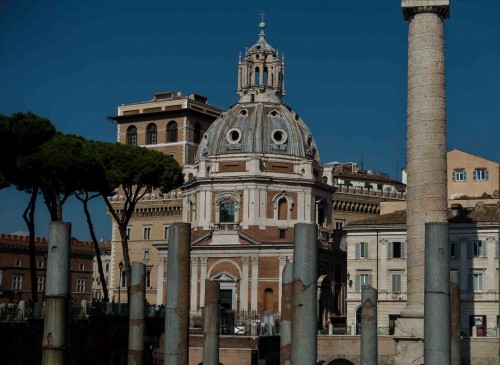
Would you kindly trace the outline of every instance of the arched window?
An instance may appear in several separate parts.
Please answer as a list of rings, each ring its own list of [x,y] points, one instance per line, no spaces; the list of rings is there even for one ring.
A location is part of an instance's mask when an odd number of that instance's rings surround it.
[[[126,133],[126,143],[129,145],[137,145],[137,129],[136,127],[132,125],[133,126],[129,126]]]
[[[278,204],[278,220],[288,220],[288,202],[286,198],[284,197],[283,197],[279,199]]]
[[[178,140],[178,126],[176,122],[174,121],[172,121],[168,123],[167,128],[167,143],[171,143],[179,141]]]
[[[273,290],[270,288],[266,288],[264,291],[264,312],[273,312],[274,307],[273,296]]]
[[[260,77],[260,71],[259,67],[256,67],[255,70],[255,76],[254,85],[259,85]]]
[[[199,144],[201,140],[201,127],[200,123],[196,123],[194,127],[194,130],[193,141],[195,144]]]
[[[223,223],[230,223],[235,222],[235,205],[233,202],[229,202],[225,201],[227,202],[222,202],[220,205],[220,222]]]
[[[156,125],[152,123],[147,126],[146,133],[146,144],[150,145],[151,144],[157,144],[157,127]]]

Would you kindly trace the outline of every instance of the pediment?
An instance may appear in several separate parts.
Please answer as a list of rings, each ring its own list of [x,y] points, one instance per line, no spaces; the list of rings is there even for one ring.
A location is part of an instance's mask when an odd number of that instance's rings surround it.
[[[229,281],[233,282],[237,281],[237,278],[233,275],[226,271],[222,271],[211,277],[210,280],[215,281]]]

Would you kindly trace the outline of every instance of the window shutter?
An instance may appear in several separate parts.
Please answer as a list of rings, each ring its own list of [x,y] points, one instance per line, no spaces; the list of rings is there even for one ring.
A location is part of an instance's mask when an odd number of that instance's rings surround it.
[[[372,275],[368,275],[368,283],[371,287],[372,285]]]
[[[489,171],[486,169],[484,172],[484,174],[485,180],[489,180]]]
[[[482,257],[486,257],[486,242],[484,241],[479,241],[480,243],[481,250],[480,254]]]
[[[366,242],[363,243],[364,247],[364,258],[367,259],[369,258],[369,256],[368,243]]]
[[[499,249],[500,241],[496,241],[496,255],[494,256],[499,257],[500,247]]]
[[[401,258],[406,258],[406,252],[405,247],[406,249],[406,244],[405,242],[401,242]]]
[[[461,243],[460,241],[456,241],[455,244],[455,257],[460,258],[461,256]]]
[[[393,244],[394,243],[390,242],[388,244],[388,258],[393,258]]]
[[[468,242],[468,257],[471,258],[473,257],[474,251],[474,242],[472,241],[473,242]]]
[[[360,276],[361,275],[357,274],[355,276],[355,291],[357,292],[361,292],[361,287]]]
[[[456,172],[454,171],[452,171],[452,181],[456,181]]]
[[[360,243],[356,243],[355,250],[355,259],[359,259],[360,257]]]
[[[468,290],[469,292],[473,292],[474,291],[473,284],[473,274],[471,273],[469,274],[468,275]]]
[[[477,170],[473,170],[473,180],[476,181],[477,179]]]
[[[463,173],[463,180],[466,181],[467,179],[466,174],[466,170],[464,170]]]

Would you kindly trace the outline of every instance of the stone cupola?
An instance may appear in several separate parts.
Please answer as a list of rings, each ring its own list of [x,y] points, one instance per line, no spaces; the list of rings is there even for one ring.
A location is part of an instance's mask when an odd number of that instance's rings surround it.
[[[284,82],[284,56],[280,61],[278,53],[265,39],[265,31],[266,25],[263,18],[259,25],[260,29],[259,40],[253,46],[246,50],[244,60],[239,59],[238,72],[238,88],[237,92],[240,97],[240,103],[251,102],[272,102],[281,103],[281,98],[285,95]]]

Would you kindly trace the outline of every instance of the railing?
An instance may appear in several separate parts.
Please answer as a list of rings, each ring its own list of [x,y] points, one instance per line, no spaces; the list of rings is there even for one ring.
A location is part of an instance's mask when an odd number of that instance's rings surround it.
[[[351,327],[333,327],[333,330],[332,335],[351,335]],[[325,328],[318,331],[318,334],[323,335],[329,335],[329,330],[326,328]]]
[[[238,231],[239,229],[239,223],[235,222],[231,222],[229,223],[218,223],[214,224],[214,230],[216,231],[227,232],[231,232]]]
[[[472,328],[461,328],[461,336],[464,337],[476,338],[487,337],[498,337],[499,329],[498,327],[490,327],[486,328],[482,327],[478,327],[480,328],[477,328],[477,336],[473,336],[472,332]]]

